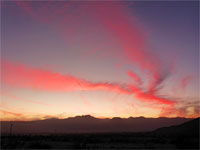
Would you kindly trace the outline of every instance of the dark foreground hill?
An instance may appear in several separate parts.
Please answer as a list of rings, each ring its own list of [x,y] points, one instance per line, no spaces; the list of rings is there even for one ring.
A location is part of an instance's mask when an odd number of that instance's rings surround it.
[[[132,132],[98,133],[78,133],[58,134],[38,135],[28,134],[22,135],[24,134],[14,135],[2,135],[1,140],[1,149],[191,149],[199,149],[199,133],[198,135],[199,127],[198,129],[199,123],[199,117],[198,119],[192,120],[179,125],[169,127],[165,128],[161,128],[151,132]]]
[[[89,115],[85,115],[87,116],[80,116],[64,119],[51,119],[32,121],[15,121],[11,122],[3,121],[1,123],[1,133],[5,134],[10,132],[10,124],[13,124],[13,131],[12,131],[14,134],[27,133],[39,134],[44,133],[50,134],[55,133],[59,134],[62,133],[69,133],[102,132],[137,132],[152,131],[158,128],[170,126],[180,124],[190,120],[192,119],[180,118],[148,118],[140,117],[132,118],[134,117],[127,118],[123,118],[101,119],[95,118]]]
[[[154,131],[157,134],[161,135],[165,135],[176,136],[176,135],[183,136],[199,136],[199,124],[200,118],[196,118],[196,119],[186,122],[182,124],[173,126],[160,128]]]

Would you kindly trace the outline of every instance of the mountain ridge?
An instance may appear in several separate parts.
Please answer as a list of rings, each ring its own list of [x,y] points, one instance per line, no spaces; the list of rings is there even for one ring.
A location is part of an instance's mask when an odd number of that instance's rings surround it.
[[[154,117],[156,118],[152,117],[146,117],[142,116],[136,117],[131,116],[126,118],[122,117],[118,117],[106,118],[101,118],[95,117],[91,115],[79,115],[77,116],[64,118],[60,119],[62,118],[51,117],[43,119],[26,120],[4,120],[0,122],[28,122],[35,121],[50,120],[64,120],[68,119],[81,118],[85,118],[98,119],[102,120],[107,119],[111,120],[116,119],[187,119],[191,120],[196,118],[192,118],[178,117]]]
[[[192,120],[188,121],[178,125],[174,125],[172,126],[159,128],[154,131],[153,132],[157,133],[155,134],[164,135],[171,135],[176,136],[174,135],[185,136],[199,136],[199,127],[200,117],[196,118]]]
[[[159,128],[164,127],[166,127],[176,125],[192,120],[191,118],[179,118],[181,117],[173,118],[168,118],[164,117],[156,118],[134,117],[124,118],[117,117],[109,118],[97,118],[90,115],[84,115],[80,116],[70,117],[63,119],[53,118],[43,119],[45,120],[23,121],[1,121],[1,133],[9,133],[10,124],[12,123],[13,125],[13,133],[19,134],[20,133],[55,133],[55,130],[57,133],[82,132],[141,132],[152,131]]]

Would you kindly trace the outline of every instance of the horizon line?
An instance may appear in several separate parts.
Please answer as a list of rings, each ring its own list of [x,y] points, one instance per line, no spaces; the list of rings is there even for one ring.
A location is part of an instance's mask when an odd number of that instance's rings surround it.
[[[30,119],[25,120],[27,119],[23,120],[0,120],[0,122],[7,122],[11,121],[9,122],[22,121],[39,121],[52,119],[63,120],[72,118],[81,117],[90,117],[96,119],[102,119],[100,120],[106,119],[110,119],[110,120],[118,118],[120,119],[124,119],[137,118],[153,119],[166,118],[171,119],[178,118],[191,119],[195,119],[200,117],[200,116],[192,117],[178,117],[180,116],[174,117],[163,117],[165,116],[161,117],[163,116],[155,117],[149,117],[141,116],[135,117],[131,116],[127,117],[97,117],[87,114],[89,115],[80,115],[69,117],[64,118],[54,117],[43,118],[39,119],[40,118],[29,120]]]

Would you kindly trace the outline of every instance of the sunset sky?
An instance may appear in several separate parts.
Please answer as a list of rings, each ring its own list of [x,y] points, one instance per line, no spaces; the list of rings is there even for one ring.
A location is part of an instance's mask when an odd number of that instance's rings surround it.
[[[1,94],[0,112],[1,120],[29,120],[50,118],[52,117],[63,118],[89,114],[96,117],[136,117],[140,116],[149,117],[198,117],[200,108],[199,101],[199,15],[198,1],[189,2],[185,1],[169,2],[148,1],[140,2],[97,2],[61,1],[57,2],[53,1],[39,1],[35,2],[15,1],[1,2]]]

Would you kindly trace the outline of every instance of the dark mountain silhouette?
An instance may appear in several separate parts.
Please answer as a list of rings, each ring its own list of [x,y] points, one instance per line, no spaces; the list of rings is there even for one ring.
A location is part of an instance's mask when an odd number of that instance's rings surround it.
[[[102,119],[95,118],[91,116],[87,115],[88,116],[78,116],[60,120],[55,118],[43,120],[24,122],[12,122],[15,127],[15,133],[38,133],[36,134],[15,134],[11,135],[3,134],[1,136],[1,148],[4,149],[199,149],[199,118],[193,120],[184,118],[147,118],[141,117],[135,118],[131,117],[126,119],[122,118]],[[159,128],[153,131],[147,132],[132,132],[140,129],[147,130],[151,130],[155,125],[160,126],[171,126]],[[2,132],[8,129],[11,122],[2,122]],[[52,129],[54,132],[55,128],[61,133],[52,134]],[[109,131],[109,133],[102,133],[102,131]],[[44,135],[44,132],[49,133]],[[122,131],[128,131],[126,132],[120,132]],[[51,132],[46,132],[50,130]],[[73,132],[75,133],[68,133]]]
[[[64,119],[59,119],[53,118],[44,120],[28,121],[2,121],[1,124],[1,133],[9,133],[10,129],[10,125],[12,122],[13,126],[13,133],[33,133],[37,134],[42,133],[72,133],[93,132],[139,132],[152,131],[156,129],[161,127],[165,127],[180,124],[188,121],[192,119],[182,118],[163,118],[165,117],[157,118],[150,118],[138,117],[120,118],[116,117],[111,119],[105,118],[107,119],[100,119],[93,117],[89,115],[84,115],[86,116],[80,116],[72,117]]]
[[[200,118],[196,118],[196,119],[189,121],[186,122],[182,124],[178,125],[176,125],[168,127],[164,127],[157,129],[154,131],[156,134],[163,135],[184,136],[197,136],[195,137],[199,136],[199,124]]]

